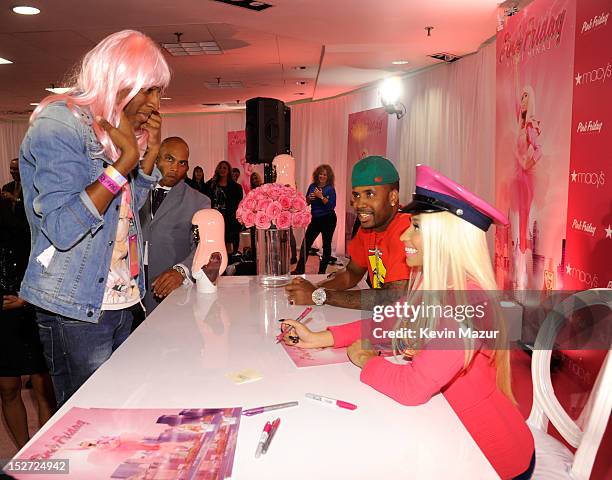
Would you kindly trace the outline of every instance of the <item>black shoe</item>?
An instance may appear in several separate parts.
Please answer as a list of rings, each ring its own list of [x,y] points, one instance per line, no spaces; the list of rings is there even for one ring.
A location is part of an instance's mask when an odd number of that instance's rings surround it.
[[[308,251],[309,256],[316,256],[318,253],[319,249],[315,248],[310,248],[309,253]]]
[[[291,270],[291,275],[301,275],[305,273],[305,270],[297,267],[292,271]]]

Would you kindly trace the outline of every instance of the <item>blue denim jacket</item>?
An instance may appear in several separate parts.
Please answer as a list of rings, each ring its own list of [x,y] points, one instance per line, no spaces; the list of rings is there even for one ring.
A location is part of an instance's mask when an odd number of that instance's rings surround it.
[[[27,132],[20,149],[20,171],[23,189],[24,204],[31,229],[32,246],[29,261],[20,290],[20,296],[30,303],[55,313],[79,320],[96,323],[101,314],[101,309],[118,223],[121,195],[116,195],[104,214],[100,215],[84,188],[96,180],[110,161],[104,154],[91,126],[93,119],[88,109],[75,107],[76,115],[62,102],[56,102],[46,107],[37,117]],[[149,176],[140,171],[129,179],[133,203],[138,211],[144,204],[148,193],[162,177],[157,167]],[[142,236],[138,215],[134,215],[138,232],[139,264],[138,284],[142,298],[145,292]]]

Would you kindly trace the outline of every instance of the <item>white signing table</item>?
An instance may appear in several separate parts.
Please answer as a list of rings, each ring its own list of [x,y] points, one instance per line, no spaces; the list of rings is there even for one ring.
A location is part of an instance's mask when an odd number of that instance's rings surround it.
[[[279,344],[275,343],[279,318],[296,318],[304,307],[289,305],[283,288],[263,289],[254,277],[220,277],[218,293],[212,295],[198,294],[193,287],[182,287],[171,294],[88,381],[68,401],[35,438],[71,407],[156,408],[203,408],[240,406],[247,408],[297,400],[300,406],[241,418],[233,475],[233,479],[322,479],[409,478],[432,479],[459,478],[484,480],[498,476],[442,395],[435,396],[426,405],[406,408],[359,381],[360,370],[350,363],[297,369]],[[359,319],[360,311],[323,306],[314,308],[310,325],[315,330],[322,326],[340,324]],[[281,424],[267,454],[255,460],[254,453],[264,422],[281,417]],[[359,409],[352,411],[328,406],[305,398],[306,391],[321,394],[357,404]],[[246,368],[256,369],[264,378],[258,381],[236,386],[225,374]]]

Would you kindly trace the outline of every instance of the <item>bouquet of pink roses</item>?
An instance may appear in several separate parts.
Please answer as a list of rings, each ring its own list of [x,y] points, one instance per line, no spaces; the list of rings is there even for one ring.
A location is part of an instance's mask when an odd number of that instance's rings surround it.
[[[311,220],[311,212],[304,196],[293,187],[281,185],[276,184],[265,184],[249,192],[239,204],[236,214],[236,219],[247,227],[254,226],[259,229],[268,229],[272,227],[279,229],[287,229],[291,227],[307,227]]]

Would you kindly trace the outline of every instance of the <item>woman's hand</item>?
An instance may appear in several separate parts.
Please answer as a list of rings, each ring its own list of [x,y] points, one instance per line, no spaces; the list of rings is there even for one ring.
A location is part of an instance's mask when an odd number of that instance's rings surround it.
[[[308,349],[313,348],[321,348],[333,346],[333,337],[330,331],[313,332],[306,326],[294,320],[288,319],[284,319],[281,325],[281,329],[283,332],[289,329],[283,340],[288,346],[295,346]],[[298,338],[297,343],[289,337]]]
[[[26,301],[17,296],[13,295],[3,295],[2,302],[3,303],[2,308],[4,310],[11,310],[21,308],[26,305]]]
[[[315,187],[315,189],[313,193],[314,197],[319,198],[317,199],[322,199],[323,197],[323,193],[321,189],[317,187]]]
[[[347,350],[347,354],[351,362],[360,368],[363,368],[368,361],[372,358],[378,356],[378,352],[375,351],[370,348],[369,342],[364,342],[361,340],[356,340]]]

